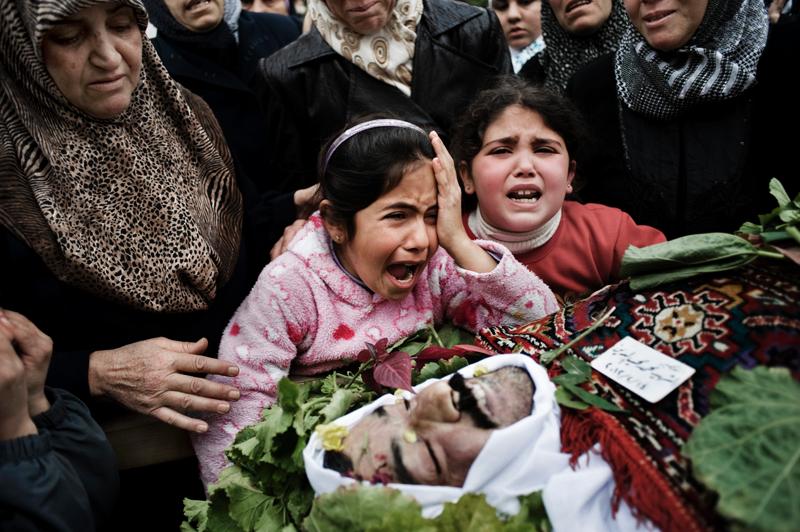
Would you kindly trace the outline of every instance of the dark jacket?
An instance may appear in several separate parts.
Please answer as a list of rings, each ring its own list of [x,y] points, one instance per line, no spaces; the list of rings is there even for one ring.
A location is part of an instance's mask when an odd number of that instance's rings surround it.
[[[773,26],[758,67],[756,85],[735,99],[697,106],[674,119],[658,121],[635,113],[618,102],[612,56],[604,56],[585,66],[574,75],[567,88],[567,93],[576,103],[588,121],[596,145],[592,155],[578,171],[584,185],[578,195],[581,200],[606,204],[627,211],[637,223],[657,227],[670,238],[688,234],[718,231],[733,232],[745,221],[757,221],[757,214],[768,212],[776,205],[767,188],[771,177],[779,178],[792,196],[797,191],[796,135],[792,134],[800,118],[797,105],[785,99],[787,76],[799,51],[796,31],[782,31]]]
[[[496,15],[490,11],[452,0],[425,0],[422,18],[418,26],[414,52],[411,96],[371,76],[335,52],[315,29],[260,63],[263,83],[261,98],[268,113],[270,144],[273,150],[270,166],[281,179],[282,190],[293,190],[316,182],[319,152],[325,141],[355,117],[375,112],[390,113],[429,129],[436,129],[447,138],[458,115],[495,74],[511,72],[510,56]]]
[[[257,182],[267,177],[262,175],[267,126],[259,107],[253,84],[259,60],[270,55],[299,37],[300,33],[294,22],[288,17],[273,14],[242,12],[239,18],[239,44],[225,49],[208,48],[172,39],[160,31],[152,41],[165,67],[172,77],[201,98],[209,105],[220,124],[233,157],[241,166],[249,178]]]
[[[206,102],[219,122],[235,163],[238,183],[244,199],[247,215],[244,236],[251,241],[253,263],[251,269],[258,270],[267,262],[269,249],[297,215],[291,194],[281,194],[273,188],[274,179],[267,171],[265,163],[268,151],[268,122],[261,110],[254,88],[258,61],[293,41],[300,35],[297,25],[290,17],[273,14],[242,11],[238,24],[239,43],[223,49],[203,46],[174,39],[162,30],[152,41],[164,65],[172,77]]]
[[[114,453],[102,430],[92,419],[85,406],[73,396],[62,390],[46,389],[51,406],[49,410],[33,418],[39,434],[0,442],[0,530],[17,532],[30,531],[89,532],[108,524],[119,489],[119,480]]]

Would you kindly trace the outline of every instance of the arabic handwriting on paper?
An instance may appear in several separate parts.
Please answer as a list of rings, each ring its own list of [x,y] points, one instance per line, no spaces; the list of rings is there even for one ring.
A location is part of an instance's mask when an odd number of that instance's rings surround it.
[[[627,336],[593,361],[592,366],[597,370],[618,383],[652,402],[656,402],[676,388],[690,376],[694,373],[694,369],[687,365],[671,358]]]

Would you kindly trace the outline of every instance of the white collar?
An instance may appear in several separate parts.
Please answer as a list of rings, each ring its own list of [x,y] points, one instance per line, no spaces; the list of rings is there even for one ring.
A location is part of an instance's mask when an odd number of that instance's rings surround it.
[[[540,227],[528,232],[517,233],[499,229],[487,223],[481,214],[479,207],[469,215],[468,224],[471,231],[479,239],[495,241],[504,245],[514,254],[524,253],[540,247],[550,240],[557,230],[561,219],[561,209],[549,220]]]

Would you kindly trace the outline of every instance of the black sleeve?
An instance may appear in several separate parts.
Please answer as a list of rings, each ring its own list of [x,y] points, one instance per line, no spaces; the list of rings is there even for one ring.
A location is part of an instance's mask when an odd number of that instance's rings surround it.
[[[119,481],[113,452],[101,429],[92,419],[85,405],[67,392],[47,389],[48,398],[51,402],[50,410],[33,418],[40,434],[0,442],[0,530],[7,531],[91,531],[106,523],[111,514],[119,488]]]
[[[294,75],[283,62],[278,62],[277,53],[260,61],[255,81],[255,90],[266,121],[269,125],[267,143],[269,147],[266,157],[267,165],[265,173],[271,177],[274,190],[281,192],[292,192],[317,183],[317,159],[316,154],[306,157],[302,148],[304,140],[297,122],[302,114],[295,112],[295,99],[302,99],[304,90],[294,86]],[[270,71],[276,69],[285,70],[286,81],[274,79]],[[295,92],[290,97],[289,92]]]
[[[503,32],[502,27],[496,14],[493,10],[487,9],[490,21],[490,31],[487,32],[487,50],[494,50],[494,59],[491,64],[493,64],[497,67],[499,75],[508,74],[510,75],[514,73],[509,49]]]

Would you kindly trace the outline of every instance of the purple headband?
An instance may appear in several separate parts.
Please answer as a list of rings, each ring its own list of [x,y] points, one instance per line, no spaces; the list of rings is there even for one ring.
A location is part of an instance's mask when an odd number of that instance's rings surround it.
[[[417,131],[427,136],[424,130],[417,126],[407,121],[395,119],[376,119],[361,123],[349,128],[336,138],[327,151],[325,157],[321,176],[325,174],[330,159],[335,151],[346,141],[357,134],[366,130],[381,127],[398,127],[412,129]]]

